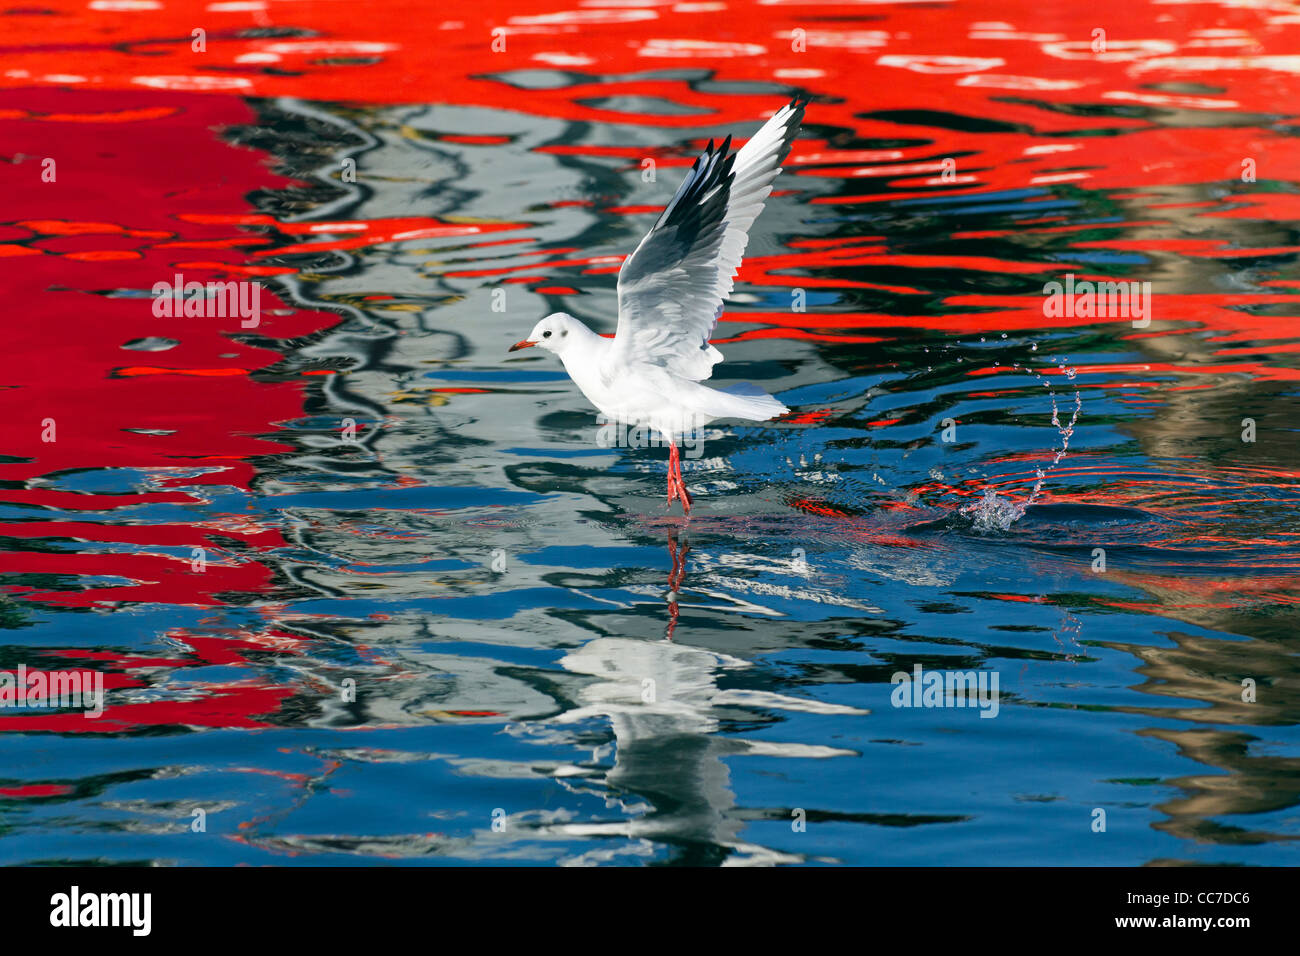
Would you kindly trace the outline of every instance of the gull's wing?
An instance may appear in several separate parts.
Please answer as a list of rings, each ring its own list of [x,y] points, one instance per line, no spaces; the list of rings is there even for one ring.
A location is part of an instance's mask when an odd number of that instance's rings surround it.
[[[692,381],[707,379],[722,354],[708,343],[745,251],[750,227],[760,212],[801,123],[806,102],[796,99],[776,113],[740,151],[729,155],[730,137],[716,151],[712,140],[649,233],[621,266],[618,281],[619,318],[612,356],[619,365],[650,363]]]

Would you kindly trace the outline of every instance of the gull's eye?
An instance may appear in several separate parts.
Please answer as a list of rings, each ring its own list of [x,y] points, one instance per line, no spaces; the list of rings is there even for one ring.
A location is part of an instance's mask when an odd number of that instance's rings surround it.
[[[546,338],[546,337],[550,337],[552,333],[549,329],[543,333],[543,337]]]

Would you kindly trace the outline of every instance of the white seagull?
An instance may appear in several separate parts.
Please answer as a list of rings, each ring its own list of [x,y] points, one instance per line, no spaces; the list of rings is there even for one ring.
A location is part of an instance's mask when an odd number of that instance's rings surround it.
[[[730,136],[715,150],[712,139],[649,233],[623,263],[618,276],[618,326],[613,339],[600,336],[572,316],[559,311],[541,320],[526,339],[511,346],[510,351],[539,346],[558,355],[571,379],[609,422],[653,430],[669,443],[668,503],[679,497],[686,513],[692,505],[683,480],[677,440],[722,417],[764,422],[790,411],[779,401],[752,384],[719,390],[700,384],[724,356],[709,343],[748,242],[748,230],[762,210],[802,120],[806,101],[795,100],[777,112],[737,153],[730,152]]]

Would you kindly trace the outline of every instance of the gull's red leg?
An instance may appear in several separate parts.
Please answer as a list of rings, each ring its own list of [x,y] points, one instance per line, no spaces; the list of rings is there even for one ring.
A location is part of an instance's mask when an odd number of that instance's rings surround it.
[[[667,483],[667,500],[670,506],[674,499],[678,496],[678,488],[675,477],[680,468],[678,456],[678,450],[676,444],[674,443],[670,445],[670,450]]]

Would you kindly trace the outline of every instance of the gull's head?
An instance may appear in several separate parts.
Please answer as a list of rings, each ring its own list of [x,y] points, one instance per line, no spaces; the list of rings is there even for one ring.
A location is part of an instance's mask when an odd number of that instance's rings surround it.
[[[562,312],[551,314],[537,323],[527,338],[510,347],[509,351],[538,346],[558,354],[571,344],[579,339],[581,331],[588,331],[584,325],[572,316]]]

